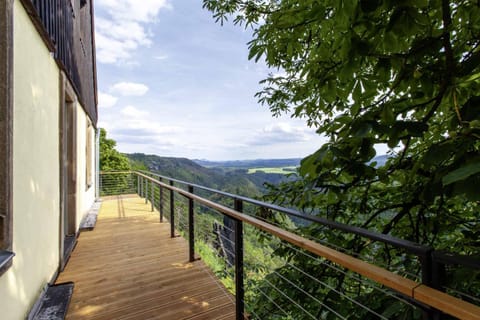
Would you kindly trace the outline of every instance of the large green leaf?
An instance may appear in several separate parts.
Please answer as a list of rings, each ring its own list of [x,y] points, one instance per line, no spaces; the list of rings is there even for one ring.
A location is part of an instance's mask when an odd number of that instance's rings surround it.
[[[443,177],[442,182],[444,186],[446,186],[459,181],[464,180],[469,177],[475,174],[480,173],[480,161],[478,161],[471,163],[467,164],[451,172]]]

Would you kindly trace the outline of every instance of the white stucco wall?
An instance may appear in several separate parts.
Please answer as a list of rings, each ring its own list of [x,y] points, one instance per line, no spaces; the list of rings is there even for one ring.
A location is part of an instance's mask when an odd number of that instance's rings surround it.
[[[13,167],[13,250],[16,254],[12,266],[0,278],[0,319],[13,320],[25,318],[47,283],[52,279],[59,267],[60,237],[60,156],[59,107],[63,105],[60,81],[60,70],[19,0],[14,0],[14,74]],[[81,105],[76,102],[77,135],[77,231],[81,221],[95,199],[95,151],[92,149],[91,166],[92,185],[87,189],[86,177],[87,116]],[[95,147],[93,125],[90,146]]]
[[[87,162],[86,154],[87,140],[87,126],[88,116],[79,104],[76,109],[77,113],[76,120],[77,118],[77,209],[76,228],[78,229],[80,224],[88,210],[90,209],[95,199],[95,179],[94,175],[95,169],[94,159],[95,151],[94,152],[95,143],[94,139],[95,135],[93,131],[90,137],[90,147],[94,149],[91,150],[91,177],[92,184],[87,188],[86,170]],[[88,130],[94,130],[92,125]]]
[[[13,132],[13,250],[15,254],[12,267],[0,278],[0,319],[24,319],[41,290],[54,274],[58,266],[59,260],[59,101],[59,70],[54,60],[30,20],[20,2],[15,0],[14,5],[14,115]]]

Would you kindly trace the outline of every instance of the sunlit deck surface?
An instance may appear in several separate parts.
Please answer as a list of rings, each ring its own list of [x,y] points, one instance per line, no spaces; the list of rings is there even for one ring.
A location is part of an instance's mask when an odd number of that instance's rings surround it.
[[[188,264],[188,245],[186,240],[180,237],[170,238],[170,226],[168,222],[160,223],[158,212],[153,213],[149,204],[137,196],[125,196],[104,199],[95,229],[81,233],[78,243],[64,271],[60,275],[56,283],[71,281],[75,283],[74,292],[66,319],[235,319],[233,298],[218,281],[201,260]]]

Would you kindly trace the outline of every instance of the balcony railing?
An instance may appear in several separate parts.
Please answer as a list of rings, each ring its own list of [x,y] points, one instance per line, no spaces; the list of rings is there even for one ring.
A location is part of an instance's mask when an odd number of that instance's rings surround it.
[[[102,196],[137,193],[159,211],[159,220],[169,219],[171,237],[176,237],[178,233],[189,240],[189,260],[194,261],[198,253],[228,288],[235,294],[236,300],[237,319],[297,319],[300,313],[302,319],[401,319],[450,319],[454,317],[462,319],[480,319],[479,280],[466,284],[450,283],[450,276],[456,272],[470,272],[473,280],[480,267],[480,261],[471,258],[436,251],[432,248],[386,235],[308,215],[298,211],[147,172],[104,172],[100,179]],[[363,243],[369,250],[358,250],[339,247],[329,240],[333,237],[343,237],[352,241],[363,239]],[[302,233],[300,226],[319,231],[314,237]],[[371,253],[381,249],[387,256],[383,261]]]

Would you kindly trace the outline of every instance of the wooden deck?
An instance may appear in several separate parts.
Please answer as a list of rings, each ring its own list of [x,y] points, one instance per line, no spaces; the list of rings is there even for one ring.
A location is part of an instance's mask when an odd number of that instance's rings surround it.
[[[167,222],[159,223],[158,211],[152,214],[150,204],[146,205],[143,198],[135,197],[118,197],[103,200],[95,230],[81,233],[78,243],[65,269],[57,279],[57,283],[71,281],[75,283],[74,292],[66,319],[234,319],[234,300],[209,270],[201,260],[188,264],[188,244],[182,237],[170,238],[170,226]]]

